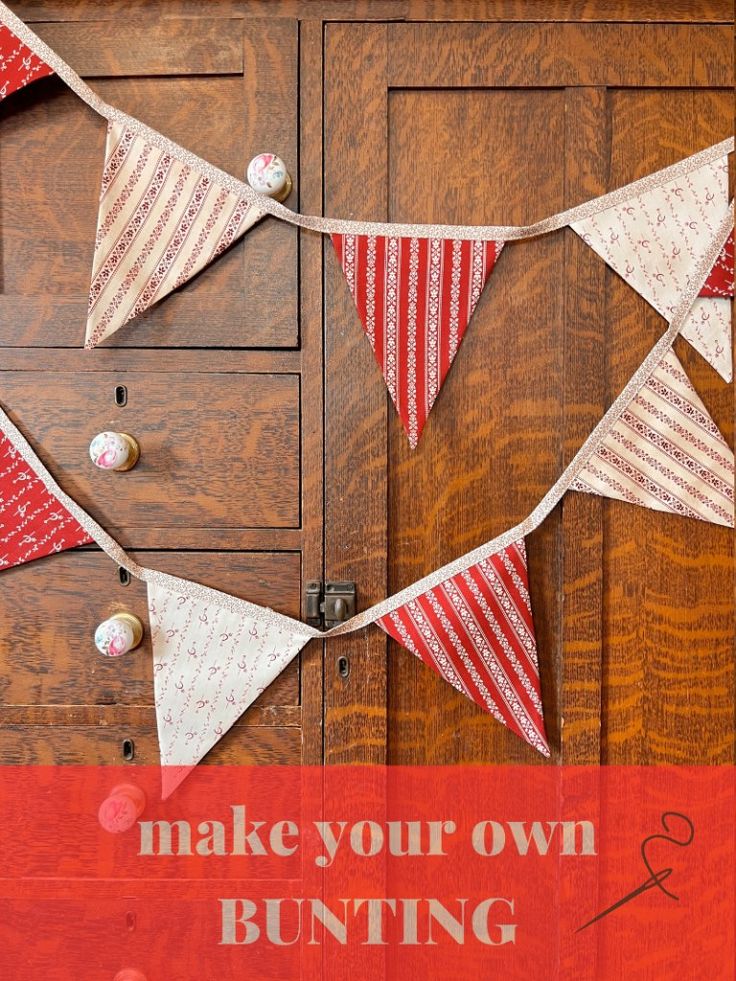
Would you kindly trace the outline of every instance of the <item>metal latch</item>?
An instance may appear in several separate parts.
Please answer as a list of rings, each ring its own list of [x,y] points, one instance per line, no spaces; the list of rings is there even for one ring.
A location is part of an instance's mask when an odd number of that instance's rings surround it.
[[[322,583],[315,581],[311,581],[306,584],[306,600],[307,622],[310,626],[330,628],[355,616],[357,605],[357,597],[356,586],[354,582],[341,581]]]

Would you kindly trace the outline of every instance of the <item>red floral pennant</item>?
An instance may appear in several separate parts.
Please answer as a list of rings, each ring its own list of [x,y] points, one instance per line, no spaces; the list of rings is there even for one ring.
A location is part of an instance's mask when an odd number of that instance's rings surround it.
[[[734,234],[732,230],[730,235],[699,294],[700,297],[721,298],[734,298]]]
[[[91,542],[91,538],[77,521],[48,489],[14,447],[6,435],[0,431],[0,570],[19,565],[50,554]]]
[[[525,543],[521,540],[442,583],[377,621],[384,631],[427,664],[455,688],[479,705],[545,756],[550,756],[545,731],[535,635],[529,594]]]
[[[416,446],[427,418],[454,359],[470,319],[504,242],[355,235],[333,235],[332,240],[366,333],[412,447]]]
[[[4,25],[0,24],[0,100],[36,80],[54,73],[52,69],[37,56]]]

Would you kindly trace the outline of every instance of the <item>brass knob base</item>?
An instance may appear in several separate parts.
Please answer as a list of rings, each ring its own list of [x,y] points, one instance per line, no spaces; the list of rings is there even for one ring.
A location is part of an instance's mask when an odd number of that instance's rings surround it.
[[[124,612],[114,614],[117,619],[122,620],[126,622],[130,625],[134,639],[134,643],[131,650],[136,648],[142,643],[144,629],[141,620],[134,615]]]
[[[282,204],[289,196],[293,188],[293,184],[291,176],[287,174],[286,184],[278,194],[273,195],[273,199]]]
[[[124,433],[119,433],[119,435],[129,447],[129,454],[126,463],[120,466],[115,468],[115,472],[124,472],[132,469],[137,463],[140,457],[140,447],[137,441],[131,435]]]

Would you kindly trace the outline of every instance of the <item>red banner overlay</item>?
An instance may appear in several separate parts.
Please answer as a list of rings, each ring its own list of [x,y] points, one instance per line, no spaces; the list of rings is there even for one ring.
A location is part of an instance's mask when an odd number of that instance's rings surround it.
[[[731,978],[734,964],[734,835],[735,773],[733,768],[457,767],[437,768],[272,768],[203,767],[166,802],[160,802],[158,768],[3,767],[0,771],[0,802],[4,819],[0,977],[80,979],[130,978],[177,979],[406,978]]]

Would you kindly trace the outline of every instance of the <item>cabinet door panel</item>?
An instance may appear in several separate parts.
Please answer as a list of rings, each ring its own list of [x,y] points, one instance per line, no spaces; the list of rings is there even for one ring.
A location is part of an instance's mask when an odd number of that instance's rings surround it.
[[[109,22],[40,25],[39,33],[89,79],[100,96],[242,180],[251,157],[268,149],[281,155],[297,180],[297,30],[294,22],[245,21],[225,18],[204,20],[201,35],[189,20],[161,19],[153,28]],[[107,122],[93,112],[56,77],[31,86],[0,107],[3,138],[0,142],[0,261],[3,269],[0,297],[0,345],[11,347],[75,348],[83,345],[100,180]],[[156,348],[181,347],[295,347],[297,343],[297,230],[280,222],[265,221],[191,282],[107,340],[106,346]]]
[[[464,224],[528,224],[635,180],[731,135],[733,59],[730,28],[707,24],[425,23],[329,24],[325,37],[325,211],[361,219]],[[371,586],[386,572],[388,592],[397,591],[515,524],[533,510],[666,327],[664,321],[569,229],[504,247],[415,452],[411,450],[367,350],[343,339],[326,347],[326,563],[338,570],[370,564]],[[544,707],[554,763],[716,763],[733,761],[733,535],[728,530],[571,492],[528,540],[530,583],[538,642]],[[410,654],[389,642],[389,658],[345,640],[353,665],[350,685],[330,684],[324,697],[339,723],[325,735],[334,756],[366,754],[357,736],[363,719],[388,707],[387,757],[393,763],[542,762],[537,753],[449,687]],[[674,348],[727,440],[733,435],[732,391],[683,340]],[[337,264],[327,259],[327,315],[364,341]],[[350,430],[352,459],[343,451],[342,428],[361,411],[361,422]],[[358,513],[372,519],[359,537],[353,532]],[[350,69],[357,62],[364,68],[359,80]],[[382,515],[375,495],[389,504]]]

